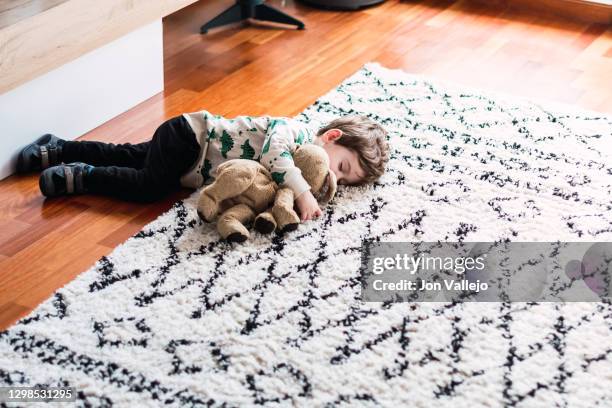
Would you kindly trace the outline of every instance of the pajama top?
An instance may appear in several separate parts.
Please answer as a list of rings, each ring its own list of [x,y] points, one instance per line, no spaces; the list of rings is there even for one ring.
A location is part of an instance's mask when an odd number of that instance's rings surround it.
[[[213,181],[216,177],[217,166],[225,161],[238,158],[256,160],[269,170],[274,181],[281,187],[287,187],[294,191],[295,197],[310,189],[299,168],[294,165],[292,156],[299,145],[307,143],[320,144],[315,137],[315,132],[305,123],[293,118],[264,116],[253,117],[249,116],[240,116],[230,119],[204,111],[182,114],[192,128],[201,147],[198,159],[189,171],[183,175],[180,180],[182,186],[196,189]]]

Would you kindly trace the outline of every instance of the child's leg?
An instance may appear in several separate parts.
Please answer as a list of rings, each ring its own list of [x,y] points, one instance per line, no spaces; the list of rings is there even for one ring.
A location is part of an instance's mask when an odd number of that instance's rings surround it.
[[[151,168],[135,169],[136,168],[113,166],[106,166],[102,167],[94,167],[92,171],[87,175],[85,183],[87,192],[118,197],[125,200],[141,202],[152,202],[162,198],[165,195],[177,187],[168,176]]]
[[[62,146],[61,160],[66,163],[82,162],[96,166],[111,166],[130,167],[139,169],[143,167],[150,141],[137,144],[132,144],[128,143],[122,144],[105,143],[96,141],[65,141]]]
[[[121,166],[99,166],[87,170],[83,180],[84,192],[95,193],[114,196],[131,201],[150,202],[161,198],[171,191],[180,188],[180,178],[193,164],[199,156],[200,146],[190,126],[182,116],[178,116],[167,121],[158,127],[152,139],[148,144],[146,154],[141,168],[137,168]],[[63,166],[55,166],[44,171],[41,177],[50,172],[62,173],[55,178],[62,183]],[[102,149],[106,146],[95,146]],[[53,191],[67,191],[57,189]],[[46,179],[51,179],[48,174]]]
[[[22,149],[17,158],[17,165],[16,169],[18,173],[41,170],[63,163],[73,163],[82,162],[94,165],[111,165],[138,168],[142,169],[150,141],[138,144],[116,144],[93,141],[67,141],[50,134],[46,134]]]

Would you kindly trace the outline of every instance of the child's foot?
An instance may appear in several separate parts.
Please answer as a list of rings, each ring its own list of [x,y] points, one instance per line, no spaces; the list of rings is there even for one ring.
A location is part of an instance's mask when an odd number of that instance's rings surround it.
[[[17,173],[23,173],[36,170],[43,170],[49,167],[62,163],[61,156],[62,145],[66,141],[50,134],[45,134],[32,143],[22,149],[18,156],[17,165]]]
[[[94,167],[84,163],[78,163],[64,164],[48,168],[41,173],[39,180],[39,186],[42,194],[48,197],[54,197],[69,194],[81,194],[87,192],[85,184],[85,176],[89,174]]]

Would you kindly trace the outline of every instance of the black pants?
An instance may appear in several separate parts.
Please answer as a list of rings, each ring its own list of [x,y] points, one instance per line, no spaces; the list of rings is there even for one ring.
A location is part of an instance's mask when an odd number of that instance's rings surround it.
[[[66,141],[62,147],[62,159],[65,163],[83,162],[97,167],[85,178],[85,186],[89,192],[113,196],[130,201],[151,202],[159,199],[171,192],[180,188],[180,178],[195,162],[199,156],[200,146],[193,131],[182,115],[168,120],[158,127],[151,141],[137,144],[116,144],[91,141]]]

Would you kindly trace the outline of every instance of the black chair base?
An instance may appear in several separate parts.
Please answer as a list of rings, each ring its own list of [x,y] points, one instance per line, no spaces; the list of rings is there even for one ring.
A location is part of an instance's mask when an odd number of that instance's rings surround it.
[[[263,4],[265,0],[236,0],[235,4],[208,22],[201,26],[200,31],[201,34],[206,34],[209,29],[241,21],[250,18],[265,21],[275,22],[297,26],[297,29],[304,29],[305,25],[300,21],[285,13],[273,7]]]

